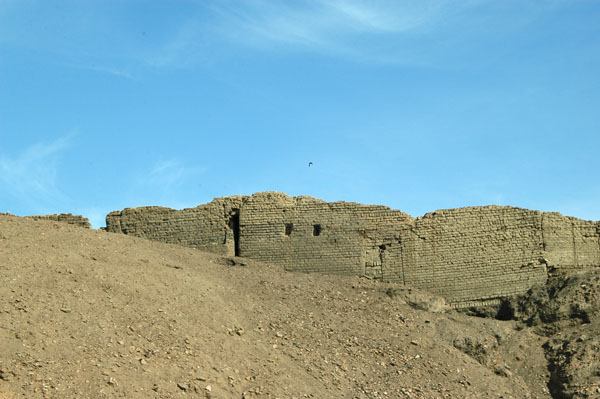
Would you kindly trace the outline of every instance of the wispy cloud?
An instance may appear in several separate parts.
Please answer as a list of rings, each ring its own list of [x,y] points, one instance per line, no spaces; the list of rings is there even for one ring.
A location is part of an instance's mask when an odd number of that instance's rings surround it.
[[[214,7],[213,11],[219,16],[219,31],[228,41],[265,49],[277,47],[281,49],[317,52],[335,56],[343,55],[378,60],[383,59],[382,49],[373,48],[371,40],[376,39],[380,42],[388,37],[425,32],[443,16],[443,12],[447,7],[447,3],[442,1],[405,2],[393,1],[365,1],[349,0],[329,1],[320,0],[316,1],[294,2],[249,1],[230,7]]]
[[[422,66],[447,69],[453,67],[452,61],[466,54],[478,52],[480,44],[488,41],[501,43],[508,32],[525,29],[546,13],[557,13],[559,8],[568,3],[564,0],[532,2],[496,2],[489,0],[471,0],[460,2],[445,0],[300,0],[296,1],[274,0],[238,0],[234,1],[204,2],[198,1],[196,11],[189,14],[176,31],[151,50],[145,60],[155,67],[187,67],[209,62],[220,57],[238,55],[240,49],[287,54],[293,53],[314,54],[365,63]],[[459,64],[474,62],[471,56]]]
[[[206,168],[195,166],[186,166],[184,163],[177,159],[169,159],[156,162],[147,174],[140,181],[142,185],[159,188],[162,190],[169,190],[187,182],[188,180],[200,175],[206,171]]]
[[[71,67],[83,68],[131,79],[132,72],[124,66],[160,68],[185,68],[212,63],[216,60],[238,55],[241,49],[255,51],[317,54],[330,57],[341,57],[363,62],[416,64],[421,63],[428,46],[441,46],[438,34],[433,40],[430,35],[449,23],[459,27],[478,18],[468,18],[470,11],[477,9],[491,0],[468,1],[459,3],[446,0],[297,0],[226,0],[215,2],[199,1],[186,3],[186,13],[145,25],[133,21],[138,17],[133,8],[122,6],[110,7],[102,2],[76,2],[65,8],[68,12],[47,6],[46,12],[34,14],[34,7],[44,7],[44,2],[32,1],[30,5],[14,5],[16,10],[0,27],[0,42],[12,43],[42,51],[69,62]],[[38,29],[28,29],[30,15],[35,15],[33,22]],[[130,22],[126,24],[116,23],[115,15]],[[38,30],[48,25],[55,28],[49,32]],[[152,27],[146,36],[146,26]],[[418,41],[424,37],[428,39],[423,43]]]
[[[57,179],[61,155],[63,151],[69,147],[73,134],[70,134],[50,142],[39,142],[29,147],[20,153],[12,157],[6,154],[0,153],[0,191],[22,203],[28,204],[30,208],[36,211],[42,210],[49,205],[56,204],[65,197],[57,186]]]
[[[189,190],[193,190],[198,184],[200,176],[204,174],[208,169],[202,166],[186,164],[178,158],[172,158],[157,161],[150,167],[144,170],[139,170],[130,176],[131,182],[128,192],[124,196],[127,206],[133,206],[154,205],[159,204],[163,206],[177,207],[190,206],[185,195]]]
[[[392,54],[389,48],[382,44],[403,35],[413,35],[426,32],[446,15],[450,5],[447,1],[436,0],[413,2],[406,1],[308,0],[296,2],[264,0],[243,0],[232,2],[199,3],[199,13],[190,15],[169,38],[154,48],[148,49],[140,57],[143,62],[153,67],[184,67],[211,62],[217,57],[235,52],[239,47],[262,51],[305,52],[337,57],[350,57],[361,61],[382,62],[408,62],[406,54]]]

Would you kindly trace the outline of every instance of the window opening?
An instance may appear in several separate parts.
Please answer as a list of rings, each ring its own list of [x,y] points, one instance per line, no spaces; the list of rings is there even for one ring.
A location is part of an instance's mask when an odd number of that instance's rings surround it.
[[[293,224],[291,223],[287,223],[285,226],[285,234],[286,236],[290,236],[293,230]]]
[[[317,224],[316,224],[314,225],[313,226],[313,236],[319,236],[321,232],[321,225]]]

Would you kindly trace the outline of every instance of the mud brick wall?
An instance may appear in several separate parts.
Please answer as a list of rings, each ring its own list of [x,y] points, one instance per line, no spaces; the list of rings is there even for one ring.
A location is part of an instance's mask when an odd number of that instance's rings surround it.
[[[369,206],[345,202],[329,203],[305,197],[292,198],[281,194],[255,195],[244,204],[240,218],[241,255],[280,265],[288,270],[337,274],[363,275],[402,283],[437,293],[454,303],[497,298],[524,292],[533,285],[545,282],[547,278],[541,235],[541,213],[510,207],[481,207],[439,211],[416,220],[401,212],[380,206]],[[315,225],[319,230],[319,235],[315,236]]]
[[[409,258],[406,263],[404,272],[408,284],[440,294],[452,302],[461,302],[476,299],[492,299],[524,292],[533,285],[546,282],[547,276],[546,266],[543,260],[543,250],[541,232],[541,212],[509,207],[487,206],[489,207],[474,207],[437,211],[416,220],[414,234],[406,241],[406,251]]]
[[[113,212],[107,216],[107,230],[188,246],[225,255],[237,255],[272,263],[294,271],[367,276],[371,278],[397,282],[440,294],[456,306],[489,303],[503,297],[524,292],[534,285],[545,282],[549,275],[600,267],[600,222],[589,222],[552,213],[546,213],[513,207],[493,206],[440,210],[416,219],[400,211],[381,206],[341,202],[330,203],[309,197],[290,197],[282,193],[268,192],[245,196],[218,198],[207,204],[179,211],[158,207],[136,208]]]
[[[182,210],[177,210],[161,207],[150,207],[128,208],[121,211],[111,212],[106,218],[107,231],[133,235],[159,241],[187,246],[210,252],[226,255],[235,255],[234,224],[244,197],[232,197],[217,199],[207,204]]]
[[[342,202],[329,203],[309,197],[292,197],[279,193],[260,193],[246,199],[240,214],[240,254],[247,257],[280,265],[287,270],[335,274],[360,275],[372,273],[374,277],[382,277],[380,264],[376,276],[378,253],[372,256],[373,260],[371,270],[365,270],[367,249],[376,248],[385,241],[377,231],[387,224],[391,225],[411,220],[409,215],[381,206],[371,206]]]
[[[91,228],[91,225],[88,219],[84,217],[79,215],[75,215],[68,213],[67,214],[63,213],[63,214],[38,215],[30,216],[25,217],[29,219],[40,220],[49,220],[63,222],[75,225],[86,228]]]
[[[557,274],[563,274],[595,267],[600,267],[600,222],[595,222],[582,220],[570,217],[565,217],[558,213],[544,213],[542,220],[542,232],[544,241],[545,256],[553,272]]]
[[[300,197],[294,198],[274,193],[255,196],[245,203],[240,216],[240,252],[243,256],[280,265],[287,270],[310,272],[321,272],[337,274],[361,274],[360,255],[361,248],[358,235],[347,234],[352,228],[357,229],[357,221],[348,213],[341,212],[334,216],[333,209],[338,209],[334,204],[331,209],[323,202]],[[320,229],[317,236],[314,228]]]

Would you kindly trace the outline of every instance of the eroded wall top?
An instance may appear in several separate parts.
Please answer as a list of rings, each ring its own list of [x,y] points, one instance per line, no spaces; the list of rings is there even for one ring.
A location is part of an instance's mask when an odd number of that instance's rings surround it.
[[[39,215],[27,216],[25,218],[36,220],[49,220],[68,223],[69,224],[77,225],[81,227],[88,228],[92,228],[88,218],[78,215],[74,215],[70,213],[64,213],[62,214]]]

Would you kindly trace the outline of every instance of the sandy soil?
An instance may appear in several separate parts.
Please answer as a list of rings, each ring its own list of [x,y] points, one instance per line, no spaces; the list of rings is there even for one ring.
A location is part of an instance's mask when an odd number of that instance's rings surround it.
[[[548,365],[543,350],[549,339],[520,322],[471,317],[454,312],[436,313],[413,309],[401,296],[385,294],[405,287],[358,278],[289,273],[272,266],[239,258],[229,259],[181,247],[54,222],[28,220],[0,214],[0,398],[170,398],[175,397],[234,398],[550,398]]]

